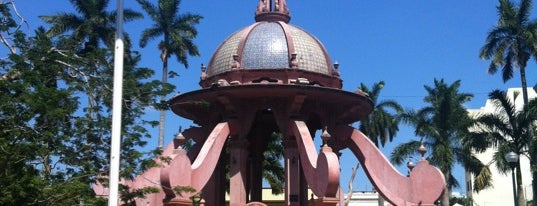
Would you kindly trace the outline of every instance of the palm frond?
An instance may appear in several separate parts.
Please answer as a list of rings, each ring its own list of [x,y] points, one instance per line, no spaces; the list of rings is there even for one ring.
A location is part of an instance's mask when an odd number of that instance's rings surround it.
[[[409,141],[411,142],[404,143],[397,146],[392,152],[390,156],[390,161],[396,165],[400,165],[406,162],[410,156],[412,156],[416,155],[421,144],[421,142],[419,141]]]
[[[479,153],[484,152],[492,146],[494,141],[492,141],[489,133],[480,131],[478,132],[470,132],[469,134],[463,141],[466,146],[474,149],[474,151]]]
[[[149,16],[154,22],[160,21],[159,9],[150,2],[152,1],[144,0],[136,0],[140,5],[142,8]]]
[[[509,80],[513,77],[514,70],[513,65],[514,65],[516,61],[513,61],[513,58],[515,58],[515,53],[511,50],[509,50],[506,55],[505,58],[505,64],[502,69],[502,78],[504,82],[508,81]]]
[[[522,23],[526,23],[529,19],[532,7],[532,1],[530,0],[522,0],[519,5],[517,13],[517,21]]]
[[[73,14],[64,13],[60,13],[54,16],[40,16],[40,17],[43,21],[47,23],[52,24],[52,26],[46,34],[50,37],[58,36],[59,35],[75,29],[84,22],[83,21],[80,17],[79,17]]]
[[[372,89],[370,89],[363,83],[361,83],[359,89],[369,94],[369,97],[372,101],[374,105],[374,109],[372,113],[360,120],[360,125],[359,129],[374,142],[376,146],[384,146],[387,141],[392,141],[396,134],[399,130],[398,123],[399,125],[399,114],[403,113],[403,108],[396,102],[392,100],[383,100],[379,102],[379,98],[381,90],[385,84],[383,81],[377,82],[379,83],[374,83]]]
[[[483,167],[482,167],[480,171],[475,175],[474,176],[473,189],[475,192],[479,192],[485,189],[493,186],[492,183],[492,174],[488,165],[487,165]]]
[[[450,175],[449,182],[447,183],[449,188],[460,188],[460,184],[459,183],[453,174],[450,173]]]
[[[513,19],[516,19],[516,14],[515,5],[509,0],[499,0],[500,5],[497,8],[497,10],[500,15],[500,19],[498,23],[499,24],[506,24]]]
[[[148,41],[153,40],[157,38],[162,35],[163,31],[158,28],[157,25],[153,25],[153,27],[143,30],[139,44],[142,48],[146,46],[148,42]]]
[[[497,149],[498,150],[494,152],[493,157],[494,163],[500,174],[507,175],[510,170],[509,164],[505,159],[505,154],[511,151],[513,151],[513,145],[511,144],[505,144],[503,145],[499,145]]]

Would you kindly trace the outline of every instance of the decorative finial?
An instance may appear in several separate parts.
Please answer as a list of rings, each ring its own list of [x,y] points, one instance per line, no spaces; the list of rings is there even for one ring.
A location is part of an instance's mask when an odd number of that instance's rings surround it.
[[[426,147],[424,145],[423,141],[421,141],[421,144],[418,150],[418,151],[421,155],[421,159],[423,160],[425,159],[424,156],[427,151]]]
[[[206,70],[207,70],[206,66],[204,66],[203,62],[201,65],[201,69],[202,73],[200,78],[202,79],[200,80],[204,80],[208,77],[207,76]]]
[[[259,0],[259,1],[255,14],[255,18],[256,22],[265,21],[282,21],[286,23],[290,22],[290,13],[288,9],[286,4],[286,0]]]
[[[324,130],[321,136],[321,137],[323,141],[323,146],[327,144],[327,142],[331,137],[331,136],[327,131],[327,127],[325,126]]]
[[[174,138],[174,144],[176,145],[174,145],[176,149],[180,149],[181,150],[183,149],[182,146],[186,142],[186,138],[183,136],[182,131],[182,127],[179,127],[178,135]]]
[[[297,55],[298,55],[296,52],[291,54],[290,63],[290,68],[295,69],[299,68],[298,67],[298,66]]]
[[[415,166],[413,162],[411,157],[410,156],[407,164],[407,167],[411,172],[412,170]]]
[[[337,76],[339,76],[339,65],[338,61],[334,61],[336,62],[333,64],[334,69],[333,74]]]
[[[339,66],[339,65],[338,61],[335,61],[333,65],[335,70],[338,70]]]
[[[233,60],[232,69],[238,69],[242,66],[240,66],[240,62],[239,55],[237,54],[235,54],[232,56]]]

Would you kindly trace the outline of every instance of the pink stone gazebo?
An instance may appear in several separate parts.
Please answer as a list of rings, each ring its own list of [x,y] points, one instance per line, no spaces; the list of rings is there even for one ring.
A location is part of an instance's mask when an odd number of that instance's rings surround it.
[[[169,157],[170,162],[161,162],[162,167],[149,170],[128,184],[133,188],[149,186],[161,188],[162,192],[137,200],[137,205],[160,205],[175,206],[192,205],[191,193],[177,194],[171,189],[180,186],[187,186],[201,193],[205,205],[225,205],[225,185],[229,185],[229,206],[263,205],[262,188],[263,154],[267,149],[267,140],[273,132],[281,133],[283,137],[285,176],[285,205],[303,206],[313,204],[317,206],[342,205],[343,196],[340,187],[340,164],[338,155],[340,151],[347,148],[357,157],[370,180],[382,197],[394,205],[433,205],[440,196],[446,183],[440,171],[422,158],[408,176],[400,174],[370,140],[362,133],[349,125],[360,120],[373,110],[373,104],[366,94],[360,91],[350,92],[343,90],[337,64],[332,64],[327,52],[319,40],[304,30],[289,24],[291,18],[285,0],[260,0],[255,13],[256,22],[232,34],[218,47],[207,67],[202,66],[201,83],[202,89],[178,95],[169,100],[172,110],[175,114],[191,120],[198,125],[184,131],[169,145],[164,149],[163,156]],[[315,146],[313,139],[318,130],[323,141],[319,152]],[[196,143],[187,152],[182,146],[187,139],[191,139]],[[315,194],[316,200],[308,200],[308,188]],[[225,184],[226,164],[229,168],[229,184]]]

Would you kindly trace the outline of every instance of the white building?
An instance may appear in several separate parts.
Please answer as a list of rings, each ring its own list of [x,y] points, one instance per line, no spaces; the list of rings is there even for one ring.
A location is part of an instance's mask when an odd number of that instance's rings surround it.
[[[379,202],[379,198],[381,198],[377,192],[373,191],[353,191],[353,193],[351,199],[349,203],[349,206],[386,206],[390,205],[387,201],[383,201]]]
[[[471,175],[466,175],[467,196],[473,198],[474,206],[500,206],[513,205],[514,203],[512,180],[511,172],[506,175],[499,173],[497,168],[492,163],[490,166],[493,182],[493,187],[483,190],[477,193],[472,190],[473,178]],[[522,184],[524,188],[523,192],[525,197],[528,201],[532,199],[532,193],[531,180],[532,180],[528,158],[524,156],[520,156],[522,177]],[[514,101],[518,110],[522,109],[523,105],[522,88],[511,88],[507,90],[507,96],[512,102],[516,92],[520,93]],[[495,111],[495,107],[490,100],[487,100],[486,105],[478,109],[469,109],[470,115],[473,115],[487,113],[492,113]],[[476,155],[484,164],[488,164],[491,162],[495,149],[488,149],[487,151]],[[532,88],[528,88],[528,95],[529,99],[534,99],[537,95]]]

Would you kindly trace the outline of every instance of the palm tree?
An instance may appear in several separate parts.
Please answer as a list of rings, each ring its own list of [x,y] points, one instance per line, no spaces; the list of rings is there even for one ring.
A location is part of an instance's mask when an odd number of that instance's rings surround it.
[[[379,147],[379,143],[383,147],[387,141],[392,141],[398,130],[399,120],[397,116],[398,115],[403,112],[403,107],[393,100],[379,100],[380,93],[385,84],[383,80],[377,83],[374,83],[371,91],[365,84],[361,83],[359,89],[368,94],[374,105],[374,109],[372,113],[360,120],[359,130],[374,142],[377,147]],[[353,191],[349,191],[345,205],[348,205]],[[356,174],[358,165],[353,168],[352,178]],[[384,205],[382,198],[379,198],[379,205]],[[397,113],[395,114],[389,113],[391,111]],[[352,182],[349,182],[349,186],[352,186]],[[353,181],[354,177],[349,180]]]
[[[528,150],[530,158],[530,164],[531,168],[536,168],[537,166],[537,138],[533,135],[537,133],[537,128],[535,124],[532,124],[530,128],[530,132],[532,136],[531,141],[532,142],[529,142]],[[537,198],[537,170],[533,169],[532,170],[532,180],[533,202],[535,202],[535,198]],[[528,110],[530,114],[537,114],[537,100],[535,99],[534,99],[528,103],[528,107],[527,110]]]
[[[480,58],[486,60],[492,59],[488,71],[491,74],[497,73],[498,67],[502,67],[502,78],[505,82],[513,77],[514,68],[519,68],[523,92],[524,105],[528,103],[528,98],[526,76],[526,70],[527,63],[531,57],[537,57],[537,46],[536,42],[537,32],[537,21],[529,19],[530,13],[532,9],[532,0],[521,0],[518,6],[509,0],[499,0],[500,5],[497,7],[499,18],[497,25],[490,30],[486,39],[486,44],[480,49]]]
[[[263,168],[262,175],[264,179],[268,182],[271,187],[273,194],[279,194],[283,193],[285,182],[285,171],[283,165],[281,163],[284,157],[284,149],[282,145],[283,137],[282,133],[272,133],[267,141],[267,149],[263,152],[264,156],[262,164]]]
[[[458,182],[452,175],[452,169],[457,162],[465,164],[470,162],[467,150],[461,143],[461,139],[466,133],[466,129],[471,121],[466,110],[462,104],[470,100],[474,95],[466,93],[459,93],[460,80],[456,81],[452,84],[448,85],[442,80],[439,81],[434,79],[434,87],[424,86],[429,95],[424,98],[424,102],[429,103],[429,105],[417,111],[409,110],[402,114],[402,120],[407,123],[412,124],[415,128],[415,134],[422,137],[421,141],[411,141],[397,146],[392,153],[391,157],[391,161],[397,164],[401,164],[405,162],[410,155],[415,155],[421,143],[430,151],[428,159],[433,165],[437,166],[441,170],[445,177],[447,184],[441,200],[442,206],[449,206],[449,196],[452,187],[458,187]]]
[[[202,19],[202,16],[188,13],[183,14],[179,14],[179,6],[182,0],[159,0],[157,5],[153,5],[150,0],[137,0],[144,10],[154,22],[152,26],[143,31],[140,41],[140,47],[145,47],[149,41],[163,35],[163,39],[159,42],[158,47],[161,53],[160,57],[162,62],[162,80],[163,88],[167,86],[168,68],[168,58],[174,54],[179,62],[188,68],[187,56],[199,56],[198,49],[192,40],[197,36],[197,31],[194,26]],[[158,147],[162,149],[164,137],[165,106],[162,106],[160,114],[159,136]],[[165,104],[166,98],[165,94],[161,96],[161,104]]]
[[[537,113],[530,111],[530,107],[526,106],[521,111],[517,111],[514,102],[509,99],[505,91],[495,90],[489,94],[489,98],[496,108],[495,113],[480,114],[476,117],[475,128],[469,137],[469,142],[474,145],[481,145],[477,151],[481,152],[491,147],[496,149],[493,159],[493,161],[500,172],[505,173],[509,173],[509,166],[504,157],[505,154],[511,151],[521,155],[528,155],[530,158],[530,162],[535,162],[531,158],[532,156],[528,150],[532,139],[532,134],[530,130],[532,123],[537,120]],[[520,171],[520,162],[516,164],[517,172],[518,191],[522,191],[522,179]],[[519,205],[525,205],[525,200],[523,192],[519,192],[518,197]],[[533,99],[532,104],[534,105],[536,101]],[[518,94],[515,93],[514,100]],[[487,165],[486,170],[489,170]]]
[[[375,106],[373,111],[371,114],[360,120],[360,125],[359,130],[367,136],[374,142],[377,147],[380,145],[384,146],[387,140],[391,142],[399,129],[398,127],[399,121],[397,115],[403,112],[403,108],[396,102],[392,100],[384,100],[380,101],[379,98],[381,89],[384,87],[384,80],[374,84],[371,90],[364,84],[362,82],[359,89],[364,92],[367,93]],[[390,110],[396,113],[395,115],[389,112]]]
[[[519,68],[522,87],[522,91],[524,104],[528,104],[528,97],[526,77],[526,70],[527,63],[531,57],[537,58],[536,36],[537,34],[537,21],[529,19],[530,13],[532,9],[532,0],[521,0],[518,6],[514,5],[510,0],[499,0],[500,5],[497,8],[500,18],[497,24],[489,33],[485,45],[481,48],[480,57],[487,60],[492,58],[488,73],[496,73],[498,65],[502,67],[502,77],[505,82],[512,78],[514,68]],[[535,151],[530,153],[533,159],[537,159],[537,140],[533,137],[529,144],[530,151]],[[533,198],[537,198],[537,171],[532,173],[533,180],[532,184],[533,190]],[[537,163],[530,160],[530,164],[535,167]]]
[[[47,23],[51,24],[51,28],[47,32],[48,37],[61,37],[58,45],[62,46],[64,50],[74,50],[76,54],[90,60],[86,62],[96,62],[95,64],[91,63],[84,67],[85,71],[79,72],[84,75],[85,80],[90,79],[82,90],[87,90],[89,107],[90,111],[89,114],[90,118],[95,118],[95,110],[99,110],[98,101],[99,96],[97,91],[88,91],[93,87],[98,87],[103,83],[95,77],[99,77],[99,68],[106,69],[104,66],[105,59],[104,52],[98,51],[102,44],[108,49],[113,48],[115,39],[115,35],[116,11],[109,12],[105,10],[110,0],[69,0],[74,7],[77,13],[60,13],[50,16],[40,16],[41,19]],[[128,9],[124,9],[124,21],[127,22],[144,17],[139,13]],[[130,58],[128,35],[125,35],[126,43],[126,57]],[[61,35],[66,35],[66,39]]]
[[[109,48],[113,48],[115,32],[116,12],[114,11],[105,11],[109,3],[109,0],[70,0],[71,4],[76,8],[77,14],[71,13],[59,13],[53,16],[39,16],[44,21],[52,25],[48,32],[47,32],[49,36],[56,36],[70,32],[70,38],[81,44],[84,44],[83,51],[90,51],[98,48],[100,43],[102,43]],[[124,21],[127,22],[144,17],[139,13],[128,9],[124,9]]]

